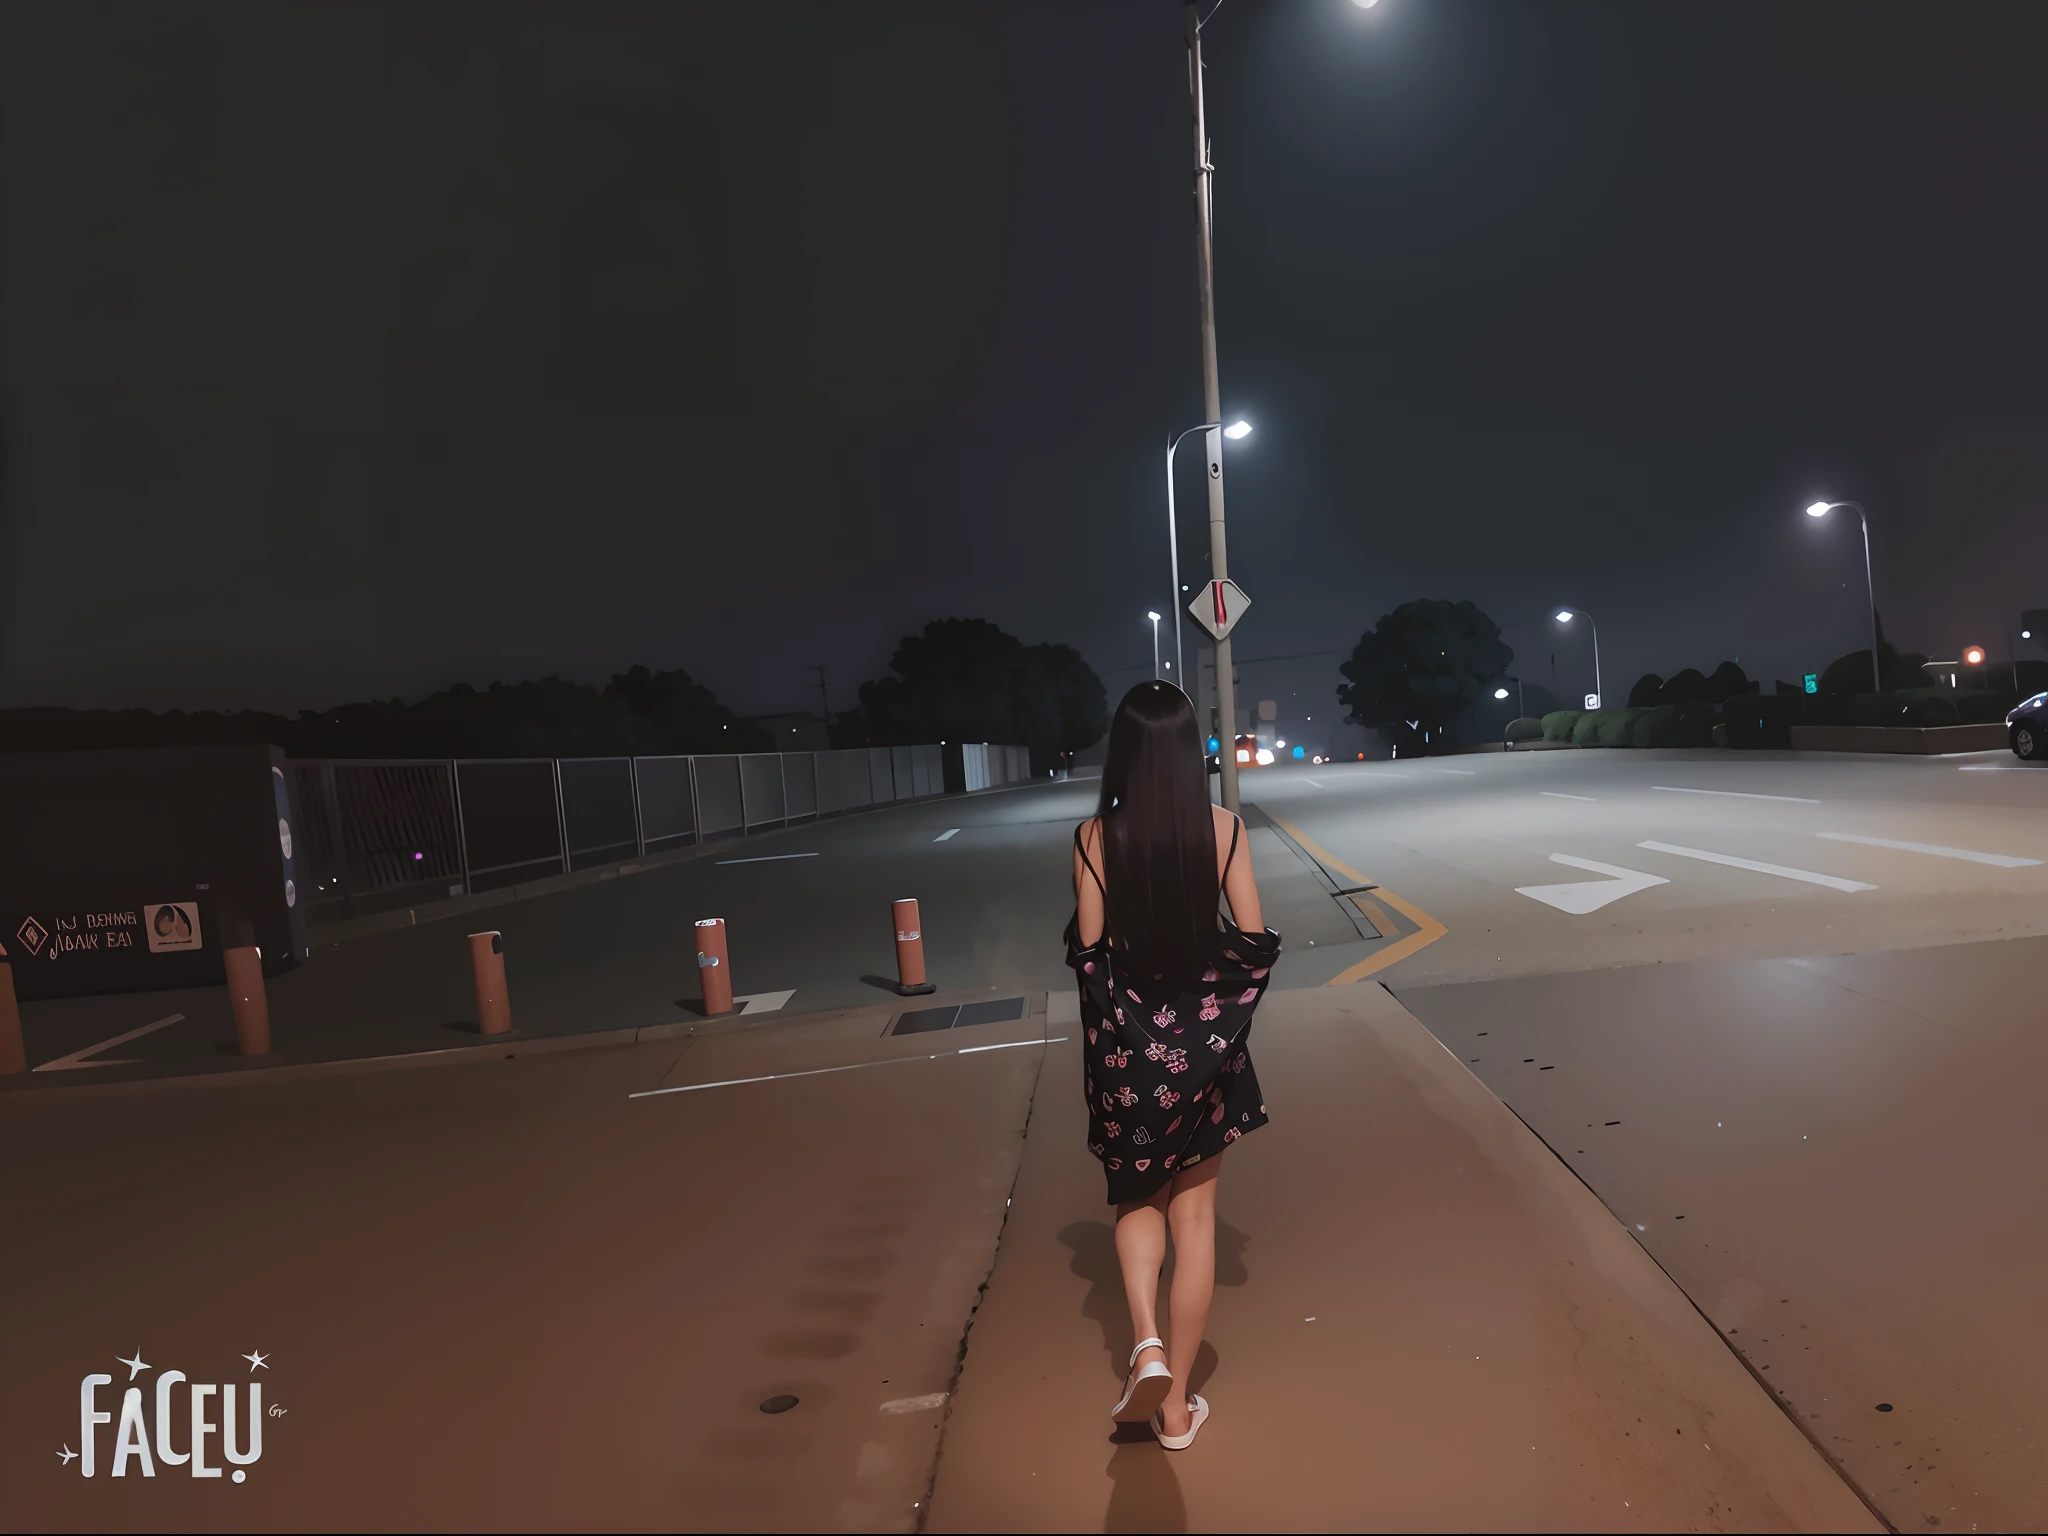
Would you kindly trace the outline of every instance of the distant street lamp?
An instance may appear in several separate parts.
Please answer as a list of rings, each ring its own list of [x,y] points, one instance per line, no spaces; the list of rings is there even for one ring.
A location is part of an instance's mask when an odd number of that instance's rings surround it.
[[[1148,611],[1146,615],[1152,625],[1152,631],[1154,662],[1154,673],[1155,681],[1159,679],[1160,665],[1159,642],[1159,632],[1158,627],[1161,616],[1157,611]]]
[[[1874,580],[1872,576],[1868,532],[1867,513],[1860,503],[1853,501],[1818,501],[1804,509],[1810,518],[1819,519],[1838,507],[1854,508],[1859,515],[1865,559],[1867,596],[1871,617],[1871,656],[1873,664],[1873,692],[1882,692],[1883,688],[1874,593]]]
[[[1585,609],[1560,608],[1554,615],[1555,621],[1562,626],[1569,626],[1575,617],[1585,617],[1592,632],[1593,659],[1595,668],[1595,685],[1594,694],[1600,705],[1604,705],[1604,691],[1602,687],[1597,630],[1597,623]]]
[[[1173,570],[1170,591],[1170,611],[1175,614],[1175,635],[1176,645],[1175,670],[1180,673],[1181,687],[1186,687],[1180,616],[1182,607],[1178,565],[1173,466],[1175,453],[1180,443],[1195,432],[1216,431],[1221,422],[1209,422],[1185,430],[1171,440],[1166,455],[1166,480],[1170,562]],[[1240,420],[1222,430],[1223,436],[1239,442],[1254,430],[1248,422]],[[1220,462],[1220,455],[1212,455],[1212,462]]]

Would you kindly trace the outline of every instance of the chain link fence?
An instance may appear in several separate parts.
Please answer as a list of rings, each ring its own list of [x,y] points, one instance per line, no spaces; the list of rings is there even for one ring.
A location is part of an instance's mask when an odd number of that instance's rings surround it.
[[[318,922],[494,888],[889,803],[1023,782],[1031,776],[1027,749],[985,743],[787,753],[567,759],[409,760],[287,760],[311,886],[308,919]]]

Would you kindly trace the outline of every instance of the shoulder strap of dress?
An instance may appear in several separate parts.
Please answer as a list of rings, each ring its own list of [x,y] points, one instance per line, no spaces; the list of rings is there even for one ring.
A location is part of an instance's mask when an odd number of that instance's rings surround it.
[[[1106,896],[1106,887],[1099,872],[1095,868],[1087,853],[1082,835],[1086,822],[1076,826],[1074,837],[1075,847],[1090,875],[1094,877],[1100,891]]]
[[[1238,846],[1240,830],[1242,826],[1241,819],[1233,814],[1231,843],[1224,867],[1224,875],[1227,876],[1235,855]]]

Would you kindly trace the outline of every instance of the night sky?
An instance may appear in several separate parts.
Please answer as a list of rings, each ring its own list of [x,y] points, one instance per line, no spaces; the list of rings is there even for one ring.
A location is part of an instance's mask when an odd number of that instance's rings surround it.
[[[27,0],[0,9],[0,144],[5,171],[1,677],[6,702],[296,707],[558,672],[596,682],[631,662],[688,667],[744,712],[805,707],[822,661],[841,709],[907,630],[955,614],[1080,647],[1115,692],[1150,671],[1146,610],[1165,599],[1163,442],[1201,417],[1181,7],[1166,0],[1049,4],[97,5]],[[1823,495],[1869,506],[1879,605],[1899,646],[1949,656],[1973,640],[2003,657],[2016,612],[2048,600],[2048,5],[1477,0],[1229,0],[1208,33],[1223,400],[1258,430],[1226,454],[1233,574],[1253,597],[1240,654],[1287,657],[1247,691],[1330,695],[1338,652],[1398,601],[1472,597],[1504,625],[1582,603],[1598,618],[1610,700],[1639,673],[1738,658],[1755,678],[1792,677],[1868,641],[1853,514],[1814,524],[1799,509]],[[1572,695],[1592,685],[1585,641],[1535,625],[1508,630],[1523,675]],[[1183,579],[1207,576],[1198,454],[1183,455]]]

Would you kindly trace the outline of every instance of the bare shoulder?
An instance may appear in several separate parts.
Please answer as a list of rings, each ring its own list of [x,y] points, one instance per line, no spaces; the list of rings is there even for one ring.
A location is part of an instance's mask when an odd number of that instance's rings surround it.
[[[1212,804],[1212,817],[1215,831],[1219,839],[1227,838],[1240,819],[1233,813],[1221,806]]]
[[[1075,837],[1084,847],[1091,849],[1099,847],[1101,838],[1101,821],[1099,815],[1086,819],[1077,825]]]

